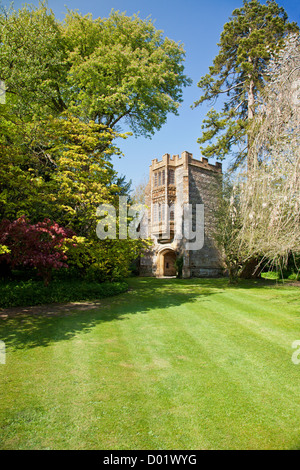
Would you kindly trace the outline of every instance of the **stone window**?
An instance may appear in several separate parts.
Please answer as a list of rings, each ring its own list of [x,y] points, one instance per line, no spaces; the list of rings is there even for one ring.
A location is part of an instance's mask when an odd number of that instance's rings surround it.
[[[156,202],[153,206],[153,221],[156,222],[158,221],[158,205]]]
[[[161,170],[163,171],[155,171],[154,174],[154,187],[165,185],[165,170]]]
[[[175,171],[173,169],[169,169],[169,184],[175,184]]]
[[[162,221],[165,221],[165,204],[160,205],[162,206],[161,212],[162,214]]]
[[[165,207],[164,204],[159,203],[158,206],[158,221],[160,222],[165,220],[165,209],[164,211]]]
[[[164,222],[165,220],[165,205],[162,203],[154,203],[153,208],[153,222],[155,223],[160,222]]]

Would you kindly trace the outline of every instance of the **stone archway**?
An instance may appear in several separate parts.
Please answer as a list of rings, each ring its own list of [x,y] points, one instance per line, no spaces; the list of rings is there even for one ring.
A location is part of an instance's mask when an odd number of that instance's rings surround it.
[[[163,250],[159,252],[158,256],[157,265],[157,275],[158,277],[167,276],[176,276],[176,269],[175,264],[176,258],[176,254],[174,250],[168,248]]]

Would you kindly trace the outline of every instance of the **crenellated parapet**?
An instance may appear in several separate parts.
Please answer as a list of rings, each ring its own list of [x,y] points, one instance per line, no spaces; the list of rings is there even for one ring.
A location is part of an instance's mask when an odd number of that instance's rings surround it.
[[[163,155],[161,160],[156,159],[158,158],[153,159],[150,167],[150,171],[160,170],[166,166],[175,167],[183,166],[183,168],[187,169],[188,165],[192,165],[208,170],[220,173],[222,173],[222,163],[218,162],[214,164],[209,163],[207,158],[203,157],[202,156],[200,160],[193,158],[193,154],[186,151],[183,151],[180,156],[179,154],[171,156],[168,154]]]

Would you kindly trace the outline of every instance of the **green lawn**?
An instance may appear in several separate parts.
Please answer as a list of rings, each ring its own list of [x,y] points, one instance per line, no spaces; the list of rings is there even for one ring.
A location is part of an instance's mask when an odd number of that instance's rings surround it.
[[[237,288],[227,286],[227,280],[130,279],[130,292],[101,301],[101,307],[49,316],[28,314],[0,320],[0,339],[6,342],[6,364],[0,366],[0,449],[300,449],[300,366],[292,363],[292,343],[300,338],[300,288],[290,286],[277,286],[269,281],[243,283]]]

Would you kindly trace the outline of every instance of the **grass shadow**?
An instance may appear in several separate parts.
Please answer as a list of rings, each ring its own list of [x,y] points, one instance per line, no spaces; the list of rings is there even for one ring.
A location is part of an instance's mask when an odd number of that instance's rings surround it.
[[[164,309],[179,306],[185,303],[198,301],[201,296],[206,298],[220,291],[221,285],[217,286],[211,283],[193,281],[187,280],[141,278],[129,280],[130,288],[128,292],[123,294],[93,302],[86,302],[29,307],[3,310],[0,319],[0,337],[8,348],[19,349],[47,346],[54,342],[70,339],[80,332],[88,332],[97,325],[104,322],[121,321],[129,315],[138,314],[145,314],[156,309]]]
[[[87,332],[102,322],[121,321],[130,315],[139,314],[146,314],[157,309],[166,309],[170,307],[176,307],[188,303],[198,302],[202,299],[208,300],[211,295],[223,292],[228,289],[263,289],[277,286],[272,280],[260,280],[242,281],[236,286],[229,286],[227,278],[211,279],[167,279],[145,278],[132,278],[128,280],[130,288],[128,292],[123,294],[93,302],[80,302],[69,304],[59,304],[3,310],[0,316],[0,339],[5,342],[7,347],[16,349],[31,348],[48,345],[54,342],[70,339],[80,332]]]

